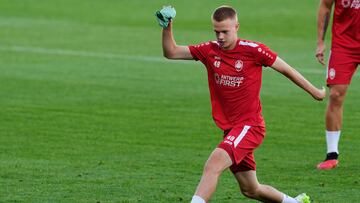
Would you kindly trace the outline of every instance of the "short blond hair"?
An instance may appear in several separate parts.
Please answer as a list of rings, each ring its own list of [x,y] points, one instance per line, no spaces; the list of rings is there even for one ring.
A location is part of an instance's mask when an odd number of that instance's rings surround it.
[[[222,6],[221,6],[216,9],[215,10],[212,15],[212,19],[218,22],[220,22],[227,19],[237,19],[237,13],[235,9],[230,6],[224,5]]]

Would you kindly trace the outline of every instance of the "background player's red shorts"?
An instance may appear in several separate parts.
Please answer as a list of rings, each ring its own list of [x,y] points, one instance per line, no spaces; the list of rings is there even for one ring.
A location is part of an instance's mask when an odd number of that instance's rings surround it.
[[[353,75],[357,67],[360,63],[360,54],[353,55],[351,54],[344,53],[331,51],[330,54],[329,58],[329,62],[327,70],[327,85],[342,84],[350,84]]]
[[[256,126],[240,125],[229,130],[224,132],[224,138],[222,142],[217,147],[224,149],[229,155],[233,163],[230,169],[234,174],[238,172],[252,170],[256,170],[256,165],[253,152],[262,142],[264,138],[265,134],[265,127]]]

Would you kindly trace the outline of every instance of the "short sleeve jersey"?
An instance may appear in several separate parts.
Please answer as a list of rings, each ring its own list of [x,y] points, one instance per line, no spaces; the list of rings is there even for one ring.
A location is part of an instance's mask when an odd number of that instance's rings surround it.
[[[231,50],[223,50],[216,41],[211,41],[196,45],[189,46],[190,52],[195,60],[200,60],[206,67],[208,75],[208,82],[210,93],[212,109],[212,115],[214,120],[218,127],[224,130],[230,129],[239,124],[244,124],[254,126],[265,126],[262,114],[262,109],[260,101],[260,93],[262,77],[262,66],[271,66],[278,55],[263,44],[246,40],[238,39],[235,48]]]
[[[360,0],[335,0],[335,6],[333,19],[332,34],[332,50],[334,51],[353,54],[360,54]]]

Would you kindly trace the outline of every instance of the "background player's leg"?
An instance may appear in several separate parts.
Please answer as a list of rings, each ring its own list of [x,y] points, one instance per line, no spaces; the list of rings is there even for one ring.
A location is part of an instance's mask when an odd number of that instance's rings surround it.
[[[338,131],[341,129],[342,123],[343,108],[343,104],[348,86],[349,85],[330,85],[329,88],[329,101],[326,114],[326,129],[329,131]]]
[[[338,153],[339,155],[338,148],[338,144],[342,125],[343,111],[343,104],[348,86],[349,85],[329,85],[329,99],[326,114],[326,132],[327,152],[327,156],[324,162],[323,162],[318,165],[318,169],[330,169],[336,167],[337,163]]]
[[[232,165],[232,161],[227,152],[224,150],[220,148],[216,148],[209,157],[205,165],[204,169],[203,174],[196,190],[195,195],[192,202],[202,202],[196,200],[200,197],[205,201],[207,202],[215,191],[218,180],[219,177],[224,170],[228,168]]]
[[[247,171],[241,172],[236,172],[235,176],[239,184],[241,192],[247,197],[249,198],[258,200],[263,202],[286,203],[292,203],[307,202],[302,199],[307,199],[310,198],[305,195],[307,194],[302,194],[303,196],[298,200],[288,196],[274,188],[272,186],[260,184],[257,179],[256,172],[257,171],[251,170]]]

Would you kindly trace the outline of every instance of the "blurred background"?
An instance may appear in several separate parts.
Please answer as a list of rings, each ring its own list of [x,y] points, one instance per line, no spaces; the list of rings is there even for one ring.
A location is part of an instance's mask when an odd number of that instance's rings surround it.
[[[177,43],[182,45],[195,44],[215,39],[210,18],[214,9],[223,4],[231,5],[237,9],[240,23],[239,37],[264,43],[277,53],[317,86],[325,86],[325,69],[315,60],[316,36],[316,21],[318,1],[276,0],[207,1],[113,0],[51,0],[0,0],[0,202],[189,202],[201,176],[203,165],[210,153],[222,138],[222,133],[212,122],[206,71],[199,62],[169,61],[162,57],[161,38],[161,29],[157,24],[154,13],[164,5],[173,5],[178,12],[174,22],[174,33]],[[358,147],[360,143],[358,136],[360,111],[357,104],[360,97],[358,73],[354,76],[345,105],[344,125],[340,146],[340,167],[331,171],[317,171],[314,166],[325,157],[324,116],[326,102],[317,102],[281,75],[269,69],[264,69],[262,94],[263,112],[267,125],[267,137],[256,153],[259,181],[274,186],[290,195],[306,192],[317,202],[358,202],[360,188]],[[222,176],[212,202],[252,202],[241,195],[236,182],[229,171]],[[330,28],[326,42],[330,44]]]

